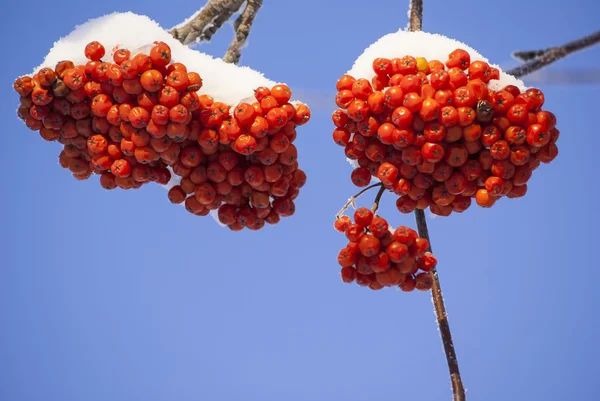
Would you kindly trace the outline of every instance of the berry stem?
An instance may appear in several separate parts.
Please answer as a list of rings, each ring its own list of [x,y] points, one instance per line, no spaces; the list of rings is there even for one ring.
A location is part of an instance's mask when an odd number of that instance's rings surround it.
[[[380,201],[383,194],[386,189],[382,184],[375,198],[374,203],[372,207],[372,212],[374,216],[379,206]]]
[[[249,35],[252,24],[264,0],[247,0],[245,9],[244,10],[234,23],[235,35],[223,59],[224,61],[229,63],[238,64],[241,56],[241,50],[244,46]]]
[[[561,46],[549,48],[544,50],[514,52],[512,56],[527,63],[510,70],[506,72],[516,77],[522,77],[541,69],[575,52],[594,45],[600,42],[600,30],[596,32],[565,44]]]
[[[431,272],[433,282],[431,290],[435,313],[446,357],[453,389],[453,401],[466,401],[465,392],[461,377],[457,358],[453,342],[440,283],[436,267]],[[415,209],[415,215],[419,237],[427,239],[431,243],[424,211],[421,209]],[[431,252],[431,244],[428,250]]]
[[[210,0],[186,22],[176,26],[168,31],[171,35],[185,45],[189,45],[196,42],[205,41],[209,40],[222,24],[230,18],[233,14],[239,10],[244,2],[244,0]]]
[[[371,189],[376,187],[379,186],[383,188],[383,184],[381,183],[376,183],[364,188],[356,194],[350,198],[349,198],[347,202],[340,210],[336,215],[336,219],[339,219],[346,210],[351,206],[355,207],[355,200],[364,193]],[[381,196],[381,195],[378,194],[378,199],[376,196],[376,201],[378,201]],[[380,191],[381,193],[381,188]]]

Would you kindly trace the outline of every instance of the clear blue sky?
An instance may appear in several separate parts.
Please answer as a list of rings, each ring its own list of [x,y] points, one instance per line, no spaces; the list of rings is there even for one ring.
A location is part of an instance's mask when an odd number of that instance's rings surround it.
[[[195,218],[167,202],[165,190],[152,185],[136,192],[104,192],[95,180],[77,182],[57,164],[58,145],[48,144],[26,129],[15,116],[17,97],[11,90],[13,78],[39,64],[54,41],[83,21],[117,10],[148,14],[168,29],[195,11],[202,1],[107,0],[98,2],[53,2],[34,0],[4,6],[0,21],[3,54],[0,81],[5,95],[0,98],[4,167],[0,222],[2,260],[0,270],[0,401],[281,401],[450,400],[450,384],[428,293],[375,292],[340,283],[336,255],[345,240],[332,229],[333,215],[355,190],[349,179],[350,168],[330,134],[335,79],[347,70],[364,48],[383,35],[406,25],[406,1],[264,1],[241,62],[314,97],[313,121],[299,132],[297,143],[309,179],[297,201],[297,215],[260,232],[230,233],[208,218]],[[491,210],[473,209],[461,215],[430,220],[430,228],[464,382],[471,400],[592,401],[600,399],[596,376],[600,354],[597,242],[598,212],[598,104],[600,85],[578,86],[542,85],[547,107],[558,115],[560,157],[536,171],[525,199],[501,202]],[[424,29],[463,40],[497,63],[511,63],[510,51],[555,45],[599,29],[597,0],[490,2],[425,0]],[[599,46],[556,64],[553,69],[598,67]],[[413,224],[413,218],[395,213],[393,197],[383,199],[382,213],[395,224]],[[203,50],[222,56],[232,35],[228,26]]]

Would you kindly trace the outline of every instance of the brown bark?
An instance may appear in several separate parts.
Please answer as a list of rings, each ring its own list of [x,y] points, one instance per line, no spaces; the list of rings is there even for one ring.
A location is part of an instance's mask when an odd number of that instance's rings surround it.
[[[518,51],[513,53],[513,57],[526,62],[526,63],[506,72],[516,77],[522,77],[541,69],[573,53],[594,45],[600,42],[600,30],[589,35],[567,43],[561,46],[543,50],[525,51]]]
[[[409,25],[408,27],[409,31],[418,31],[422,30],[423,5],[423,0],[410,0],[409,11]]]
[[[235,36],[226,53],[223,60],[229,63],[238,64],[241,56],[241,50],[244,46],[248,37],[254,20],[262,4],[262,0],[248,0],[245,8],[241,15],[237,19],[234,24]]]
[[[441,336],[452,385],[454,401],[466,401],[466,395],[460,372],[447,315],[441,287],[437,270],[435,267],[431,273],[433,281],[431,292],[434,309],[439,330]],[[429,251],[431,251],[431,241],[429,235],[424,211],[420,209],[415,209],[415,215],[419,236],[428,240],[430,244]]]
[[[245,0],[209,0],[191,20],[184,25],[173,28],[169,32],[172,36],[183,44],[188,45],[197,41],[209,40],[222,24],[230,18],[233,14],[239,10]]]

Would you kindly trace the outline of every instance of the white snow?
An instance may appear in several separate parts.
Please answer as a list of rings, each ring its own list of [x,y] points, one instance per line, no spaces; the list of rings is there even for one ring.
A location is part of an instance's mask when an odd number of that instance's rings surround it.
[[[156,22],[146,16],[128,12],[124,13],[114,13],[90,20],[86,23],[78,26],[70,34],[56,42],[45,58],[43,63],[34,69],[34,73],[45,67],[54,68],[59,61],[69,59],[77,63],[86,63],[83,50],[89,42],[96,40],[103,44],[108,54],[114,46],[130,49],[133,53],[157,41],[163,41],[171,47],[173,61],[182,62],[187,66],[188,70],[198,72],[203,80],[203,86],[199,92],[209,94],[216,100],[234,105],[241,100],[252,96],[256,87],[263,86],[271,87],[277,83],[266,78],[263,74],[248,67],[234,65],[183,45],[175,39]]]
[[[409,55],[415,57],[425,57],[428,61],[436,59],[445,62],[452,51],[458,48],[466,50],[470,55],[472,61],[481,60],[500,70],[500,79],[490,81],[489,85],[490,89],[497,90],[509,85],[516,85],[522,92],[527,89],[523,81],[503,72],[498,65],[493,64],[473,48],[457,40],[438,34],[420,31],[414,32],[401,30],[383,36],[365,50],[356,60],[352,68],[346,73],[356,78],[370,78],[375,75],[372,69],[373,60],[379,57],[390,58],[401,57]]]
[[[171,47],[173,62],[183,62],[189,70],[199,73],[204,83],[198,94],[207,93],[217,101],[232,105],[253,98],[254,89],[261,86],[271,87],[279,83],[268,79],[261,73],[248,67],[234,65],[183,45],[175,39],[155,21],[146,16],[126,12],[124,13],[114,13],[94,19],[76,27],[71,33],[57,41],[39,66],[34,69],[32,75],[45,67],[54,68],[59,61],[70,60],[77,64],[85,64],[84,48],[90,41],[98,41],[105,46],[107,60],[111,55],[114,47],[131,49],[132,55],[142,51],[147,53],[154,41],[163,41]],[[172,180],[164,186],[167,190],[178,183],[180,177],[173,175]],[[221,226],[215,210],[210,214]],[[303,103],[296,100],[290,103],[297,104]]]
[[[375,76],[372,67],[373,61],[377,58],[399,58],[409,55],[415,57],[423,57],[429,61],[434,60],[445,62],[451,52],[458,48],[466,50],[470,55],[472,61],[478,60],[487,62],[490,66],[500,69],[500,80],[490,80],[488,87],[493,90],[498,90],[508,85],[516,85],[523,93],[527,88],[524,82],[511,75],[504,73],[498,65],[493,64],[473,48],[457,40],[449,38],[440,34],[430,33],[421,31],[413,32],[402,29],[396,32],[385,35],[369,46],[355,61],[351,69],[346,73],[357,79],[362,78],[370,79]],[[347,158],[348,163],[354,168],[358,167],[358,162]]]

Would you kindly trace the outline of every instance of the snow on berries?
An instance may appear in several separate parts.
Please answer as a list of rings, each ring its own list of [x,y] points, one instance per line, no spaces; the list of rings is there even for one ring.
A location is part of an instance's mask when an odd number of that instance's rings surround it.
[[[332,114],[334,142],[344,148],[345,154],[355,168],[351,175],[352,182],[359,187],[367,187],[373,178],[381,181],[384,186],[398,196],[396,206],[401,213],[410,213],[417,209],[429,209],[434,214],[444,216],[465,211],[474,202],[482,207],[492,207],[501,197],[516,198],[526,195],[528,181],[541,163],[550,163],[559,154],[556,142],[559,136],[555,114],[543,109],[544,95],[540,89],[523,87],[519,82],[461,47],[450,52],[444,61],[409,55],[389,58],[379,57],[372,59],[369,74],[358,76],[345,74],[337,81],[335,102],[338,107]],[[364,54],[353,69],[364,72]],[[513,82],[504,86],[500,82]]]
[[[346,215],[341,216],[334,222],[334,227],[337,231],[345,234],[349,242],[346,246],[340,250],[337,260],[341,268],[341,277],[343,282],[348,283],[355,282],[361,286],[376,290],[386,287],[398,287],[403,291],[409,292],[415,289],[425,291],[430,290],[433,282],[431,270],[437,266],[437,259],[429,250],[429,243],[426,239],[420,238],[415,230],[401,225],[393,230],[384,218],[373,214],[369,209],[363,207],[356,210],[352,219]]]
[[[72,42],[62,41],[54,45],[71,56],[71,60],[60,59],[53,67],[44,66],[30,76],[23,76],[14,81],[14,88],[20,96],[18,115],[28,127],[47,141],[60,143],[59,164],[80,181],[97,174],[104,189],[136,189],[153,181],[168,188],[167,197],[171,203],[184,205],[187,211],[198,216],[211,215],[235,232],[245,228],[256,230],[295,214],[294,202],[306,180],[306,175],[298,165],[298,150],[294,144],[298,127],[310,121],[310,109],[304,104],[291,101],[292,92],[286,85],[272,82],[249,69],[229,65],[221,61],[222,73],[237,68],[242,77],[257,74],[253,81],[262,84],[246,92],[217,91],[215,98],[205,87],[216,88],[210,77],[226,82],[210,69],[211,63],[200,63],[200,67],[208,66],[209,74],[188,69],[189,65],[174,59],[173,54],[190,50],[176,42],[176,53],[168,43],[159,40],[142,48],[111,47],[93,39],[73,53]],[[126,13],[105,17],[107,24],[118,30],[123,28],[115,25],[124,15],[133,20],[143,18]],[[54,48],[44,63],[57,57]],[[149,31],[157,32],[153,24]]]

